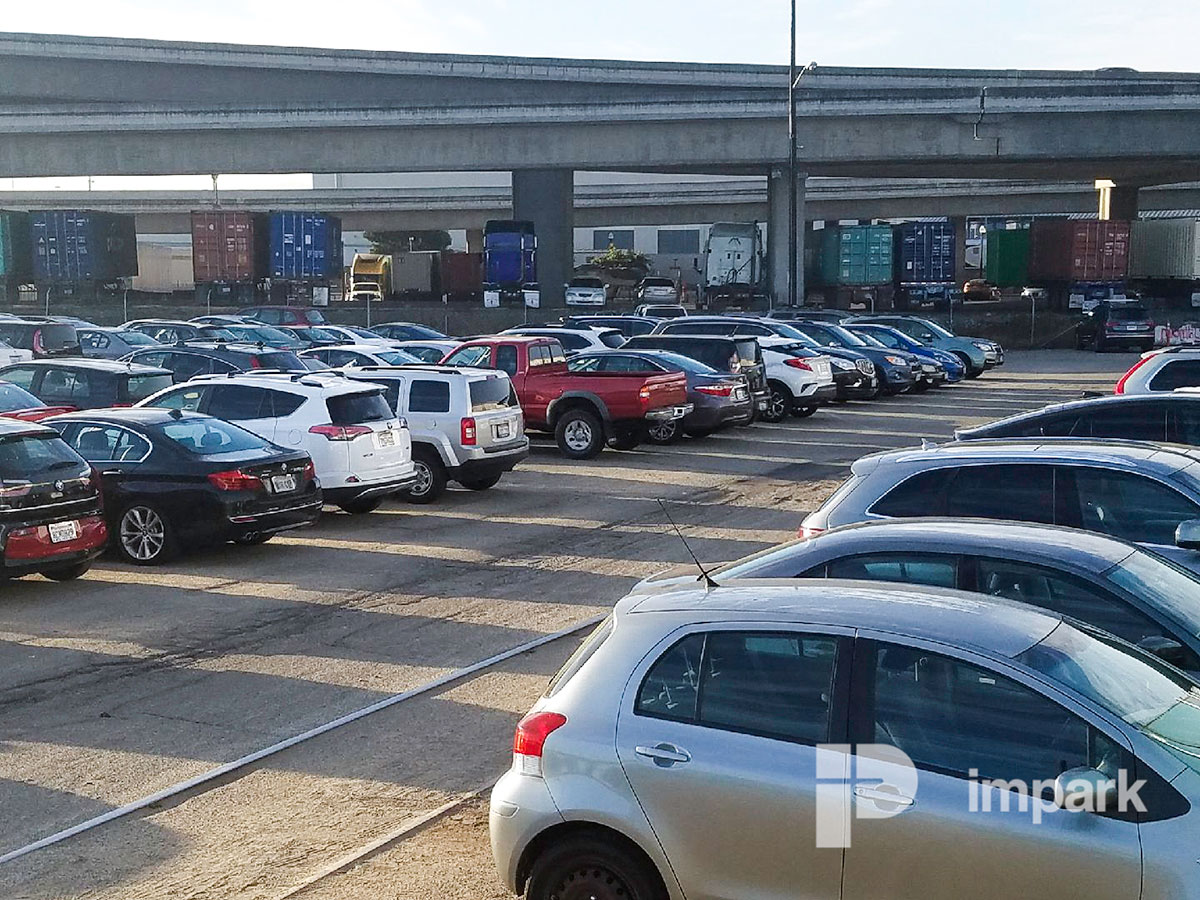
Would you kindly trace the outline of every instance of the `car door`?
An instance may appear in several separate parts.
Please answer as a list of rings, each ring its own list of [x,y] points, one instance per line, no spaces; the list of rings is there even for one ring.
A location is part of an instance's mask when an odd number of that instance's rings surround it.
[[[1141,846],[1135,817],[1048,809],[1017,789],[1023,784],[1037,791],[1070,767],[1095,767],[1114,779],[1127,764],[1132,748],[1119,732],[1014,670],[964,651],[948,656],[945,645],[898,640],[892,635],[862,631],[856,645],[853,697],[871,698],[859,706],[851,728],[858,743],[898,747],[912,762],[912,767],[897,765],[897,775],[908,780],[915,766],[916,788],[909,796],[884,784],[855,784],[850,794],[853,812],[846,855],[842,900],[962,900],[967,897],[1137,900],[1141,895]]]
[[[237,384],[214,384],[205,412],[210,415],[236,424],[268,440],[274,440],[277,423],[271,402],[270,391],[261,387]]]
[[[621,701],[617,727],[617,751],[622,767],[688,900],[791,900],[801,895],[812,900],[838,898],[842,863],[841,850],[817,847],[817,745],[842,744],[845,726],[844,679],[849,630],[805,628],[758,624],[730,624],[682,629],[663,641],[635,670]],[[825,762],[841,774],[845,755],[831,750]]]
[[[132,493],[136,493],[142,480],[142,467],[151,453],[151,445],[144,437],[120,426],[99,422],[73,422],[63,433],[64,439],[101,474],[107,509],[118,510]]]
[[[1063,498],[1059,524],[1107,534],[1138,543],[1156,545],[1169,553],[1176,552],[1175,533],[1180,522],[1200,518],[1200,506],[1178,491],[1144,475],[1089,466],[1062,466],[1060,470]]]

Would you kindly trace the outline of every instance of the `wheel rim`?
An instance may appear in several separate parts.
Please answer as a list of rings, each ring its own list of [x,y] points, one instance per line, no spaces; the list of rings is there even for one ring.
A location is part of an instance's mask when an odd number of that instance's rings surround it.
[[[631,900],[633,895],[624,880],[618,874],[603,866],[589,866],[571,871],[564,876],[550,896],[555,900]]]
[[[134,507],[126,511],[122,519],[120,529],[120,538],[123,548],[129,556],[141,562],[153,559],[160,554],[165,544],[166,531],[165,524],[157,512],[149,507]]]
[[[773,419],[781,419],[787,414],[788,408],[787,400],[780,391],[774,390],[771,394],[770,403],[768,413]]]
[[[652,440],[665,442],[674,438],[677,428],[676,423],[672,421],[670,422],[660,422],[651,426],[648,433]]]
[[[585,421],[577,419],[568,423],[564,430],[564,441],[572,451],[586,451],[592,443],[593,439],[592,427]]]
[[[414,461],[415,469],[417,478],[410,490],[411,494],[415,496],[424,496],[431,490],[433,482],[433,478],[431,469],[429,465],[421,461]]]

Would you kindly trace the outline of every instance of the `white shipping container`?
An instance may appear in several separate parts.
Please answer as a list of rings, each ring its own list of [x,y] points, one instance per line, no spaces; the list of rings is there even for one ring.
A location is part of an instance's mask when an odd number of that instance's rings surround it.
[[[396,293],[432,293],[434,289],[434,281],[438,255],[436,252],[417,251],[392,254],[392,290]]]
[[[1185,219],[1141,220],[1132,222],[1129,253],[1129,278],[1200,280],[1200,220],[1189,218]]]
[[[194,281],[191,246],[182,246],[139,242],[137,247],[138,275],[133,277],[131,284],[132,290],[154,293],[168,293],[194,290]]]

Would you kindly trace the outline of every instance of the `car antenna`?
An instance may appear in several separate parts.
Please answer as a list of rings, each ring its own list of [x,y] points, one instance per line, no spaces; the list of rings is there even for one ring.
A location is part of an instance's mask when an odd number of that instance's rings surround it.
[[[719,584],[711,577],[699,560],[679,527],[671,516],[662,498],[656,498],[656,501],[662,510],[667,520],[684,545],[699,570],[707,589],[718,588]]]

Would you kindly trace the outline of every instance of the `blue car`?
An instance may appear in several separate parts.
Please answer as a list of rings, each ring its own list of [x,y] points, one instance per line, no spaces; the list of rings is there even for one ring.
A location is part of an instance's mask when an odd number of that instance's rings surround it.
[[[853,323],[845,326],[851,331],[867,335],[890,348],[908,351],[924,360],[928,360],[939,364],[946,371],[946,383],[956,383],[966,378],[966,369],[961,360],[952,353],[929,346],[920,342],[901,331],[886,325],[866,323]]]

